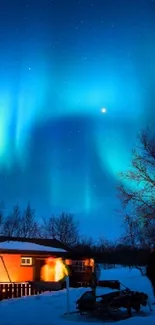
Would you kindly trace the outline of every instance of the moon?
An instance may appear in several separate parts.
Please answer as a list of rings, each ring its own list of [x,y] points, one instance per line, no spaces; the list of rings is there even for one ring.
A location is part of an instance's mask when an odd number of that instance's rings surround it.
[[[106,108],[102,108],[101,111],[102,113],[106,113],[107,112]]]

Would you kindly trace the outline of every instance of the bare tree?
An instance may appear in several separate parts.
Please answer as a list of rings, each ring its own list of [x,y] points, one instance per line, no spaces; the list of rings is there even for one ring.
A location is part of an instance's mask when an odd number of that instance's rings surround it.
[[[124,245],[125,246],[135,247],[138,243],[139,244],[141,229],[138,220],[137,221],[136,217],[130,216],[130,214],[126,214],[124,217],[124,231],[125,229],[124,235],[122,235],[120,239],[120,243]]]
[[[23,212],[19,207],[19,205],[15,205],[12,210],[7,216],[3,216],[2,220],[1,233],[2,235],[12,237],[22,237],[26,238],[37,237],[40,235],[40,228],[39,224],[36,220],[34,211],[31,207],[29,203]]]
[[[98,249],[101,253],[105,251],[105,250],[109,250],[113,248],[114,246],[115,245],[103,236],[100,236],[97,243],[97,247]]]
[[[85,236],[83,236],[80,241],[80,243],[81,245],[86,247],[93,248],[95,245],[94,239],[90,236],[89,237]]]
[[[15,205],[9,215],[5,216],[4,216],[2,224],[2,233],[4,236],[8,236],[12,237],[15,236],[19,236],[20,234],[21,215],[21,213],[20,209],[18,205]]]
[[[90,235],[90,237],[86,236],[81,236],[78,241],[75,248],[79,251],[79,252],[84,253],[87,255],[88,254],[92,254],[92,252],[96,252],[97,248],[96,244],[94,240]]]
[[[121,184],[118,189],[119,191],[119,196],[123,205],[125,212],[125,222],[127,229],[126,233],[130,238],[132,244],[135,244],[135,237],[137,237],[139,243],[149,244],[155,241],[155,137],[150,134],[148,128],[140,133],[138,139],[138,143],[132,154],[132,164],[131,169],[125,172],[120,173]]]
[[[75,220],[73,215],[72,214],[68,214],[62,213],[61,215],[57,216],[52,216],[47,220],[43,220],[44,236],[50,238],[48,237],[56,238],[66,245],[72,246],[76,244],[79,238],[79,223]]]
[[[30,204],[28,204],[24,211],[22,215],[21,221],[19,229],[20,229],[20,236],[26,238],[30,238],[35,237],[35,238],[40,236],[40,227],[39,222],[37,222],[35,214],[35,210],[33,209],[32,208]]]

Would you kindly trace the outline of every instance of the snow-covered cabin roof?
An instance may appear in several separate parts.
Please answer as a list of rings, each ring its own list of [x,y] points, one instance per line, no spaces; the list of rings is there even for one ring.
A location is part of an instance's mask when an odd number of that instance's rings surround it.
[[[40,245],[33,243],[28,242],[12,241],[6,241],[4,242],[0,242],[0,250],[18,251],[35,251],[42,252],[61,253],[65,253],[68,251],[61,248],[58,248],[46,246]]]

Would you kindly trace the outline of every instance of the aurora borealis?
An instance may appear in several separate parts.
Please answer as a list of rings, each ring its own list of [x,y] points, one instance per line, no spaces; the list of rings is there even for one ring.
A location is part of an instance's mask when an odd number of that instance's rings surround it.
[[[116,197],[116,188],[118,177],[118,172],[124,170],[130,165],[131,149],[135,144],[137,132],[148,123],[155,124],[155,18],[155,2],[150,0],[39,0],[6,0],[1,4],[0,17],[0,171],[0,195],[8,207],[15,203],[25,204],[30,201],[35,208],[38,216],[64,211],[74,213],[81,222],[83,232],[94,233],[112,236],[119,233],[120,221],[114,210],[119,209],[119,203]],[[106,113],[100,112],[103,107],[107,109]]]

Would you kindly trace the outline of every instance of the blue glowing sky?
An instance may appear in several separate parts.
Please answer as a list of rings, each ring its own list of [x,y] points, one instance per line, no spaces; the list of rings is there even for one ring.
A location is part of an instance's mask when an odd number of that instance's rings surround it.
[[[116,195],[116,187],[118,179],[118,172],[129,167],[131,150],[136,141],[136,135],[142,126],[155,121],[155,59],[155,2],[150,0],[64,0],[13,0],[6,0],[1,4],[0,17],[0,174],[0,197],[9,206],[18,201],[21,205],[30,201],[36,209],[38,217],[52,213],[64,211],[73,213],[80,219],[83,233],[98,235],[117,236],[120,232],[120,218],[114,211],[120,207]],[[105,114],[100,111],[103,106],[107,109]]]

